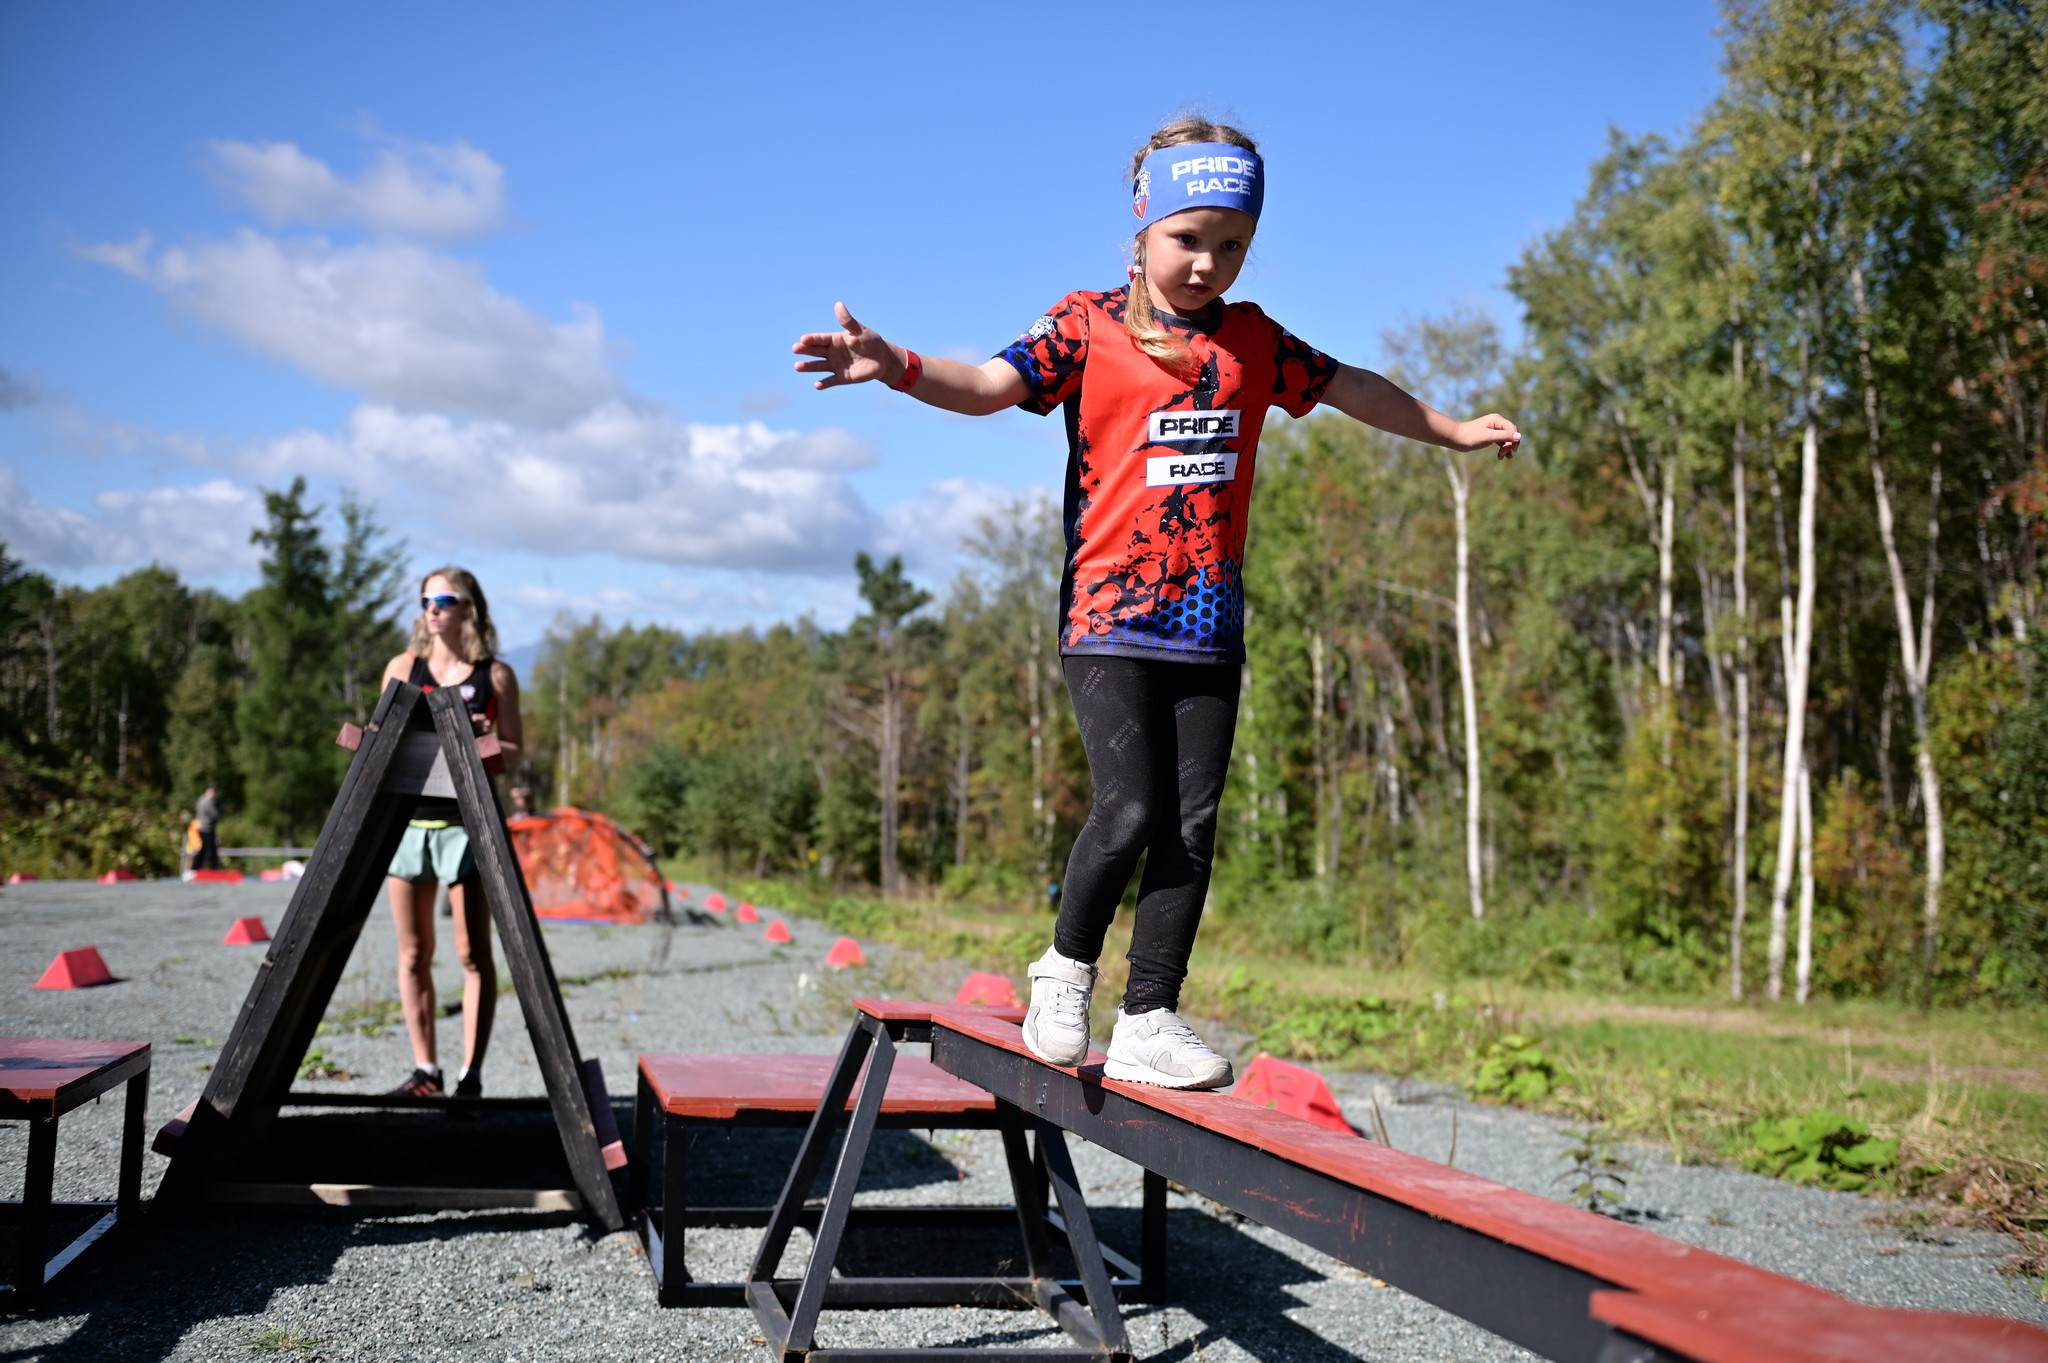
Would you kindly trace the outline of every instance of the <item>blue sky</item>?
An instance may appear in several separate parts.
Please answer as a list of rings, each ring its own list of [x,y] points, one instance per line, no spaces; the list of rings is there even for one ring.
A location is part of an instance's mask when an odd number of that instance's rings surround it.
[[[854,12],[759,7],[357,6],[22,4],[0,7],[0,541],[65,581],[101,582],[153,560],[233,593],[253,582],[260,492],[302,473],[329,504],[344,486],[371,500],[423,569],[453,559],[480,573],[510,644],[532,640],[559,609],[702,629],[812,614],[833,625],[851,613],[853,551],[902,552],[916,575],[942,584],[960,533],[1008,499],[1056,487],[1065,457],[1058,419],[950,417],[873,386],[816,394],[791,369],[790,343],[844,299],[864,321],[926,353],[985,359],[1067,290],[1122,282],[1129,152],[1160,121],[1188,105],[1242,123],[1267,153],[1269,192],[1253,259],[1235,291],[1340,359],[1373,364],[1380,332],[1414,316],[1475,304],[1516,326],[1501,280],[1528,243],[1566,218],[1611,127],[1683,135],[1718,87],[1717,13],[1705,0],[1666,3],[1347,5],[1253,32],[1248,8],[1050,5],[1032,23],[993,5]]]

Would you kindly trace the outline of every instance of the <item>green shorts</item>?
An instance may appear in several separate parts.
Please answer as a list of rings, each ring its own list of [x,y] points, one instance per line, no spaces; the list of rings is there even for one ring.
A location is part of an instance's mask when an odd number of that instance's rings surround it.
[[[454,884],[476,875],[476,866],[467,832],[460,824],[429,826],[413,823],[407,827],[388,871],[389,876],[413,882],[433,880],[445,884]]]

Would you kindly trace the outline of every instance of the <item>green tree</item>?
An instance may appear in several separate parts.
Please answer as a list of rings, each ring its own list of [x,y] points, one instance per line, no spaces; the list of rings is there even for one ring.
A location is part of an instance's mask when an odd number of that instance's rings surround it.
[[[244,622],[250,647],[249,680],[236,707],[237,753],[250,818],[280,831],[287,845],[296,845],[302,830],[316,830],[338,782],[340,765],[330,740],[335,707],[331,699],[337,676],[335,614],[331,592],[333,560],[318,525],[319,508],[305,505],[306,485],[301,476],[284,492],[265,490],[266,526],[252,532],[252,541],[264,548],[260,584],[244,601]]]

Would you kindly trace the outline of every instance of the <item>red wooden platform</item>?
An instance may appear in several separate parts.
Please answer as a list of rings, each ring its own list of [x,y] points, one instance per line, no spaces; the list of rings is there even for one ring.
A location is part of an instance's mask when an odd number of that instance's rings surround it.
[[[2015,1363],[2048,1363],[2048,1329],[2000,1318],[1870,1308],[1805,1283],[1618,1221],[1222,1095],[1107,1080],[1096,1063],[1068,1070],[1032,1057],[1014,1023],[952,1013],[934,1016],[933,1062],[1013,1102],[1030,1101],[1043,1117],[1152,1169],[1180,1161],[1169,1173],[1238,1211],[1513,1338],[1514,1313],[1499,1304],[1516,1296],[1549,1303],[1524,1343],[1549,1357],[1576,1356],[1589,1323],[1624,1333],[1658,1351],[1626,1356],[1745,1363],[1897,1358]],[[1425,1241],[1445,1240],[1432,1226],[1469,1233],[1428,1247],[1444,1261],[1427,1268],[1414,1262]],[[1460,1277],[1488,1277],[1476,1260],[1489,1252],[1502,1269],[1483,1292]]]
[[[640,1056],[640,1070],[661,1110],[669,1115],[701,1121],[745,1124],[770,1114],[810,1117],[824,1091],[835,1059],[830,1055],[649,1053]],[[942,1118],[994,1113],[995,1101],[989,1094],[936,1068],[928,1060],[905,1057],[892,1074],[882,1108],[890,1116],[917,1115]]]
[[[27,1038],[0,1038],[0,1117],[11,1119],[44,1119],[58,1117],[150,1067],[150,1043],[140,1042]]]
[[[144,1042],[0,1037],[0,1119],[27,1121],[29,1140],[21,1201],[0,1203],[0,1213],[18,1226],[13,1280],[0,1289],[0,1302],[12,1308],[36,1309],[46,1286],[116,1226],[130,1221],[140,1212],[141,1140],[145,1122],[151,1048]],[[61,1117],[122,1083],[127,1086],[115,1200],[107,1202],[53,1203],[55,1151]],[[102,1213],[51,1256],[48,1240],[53,1211]]]

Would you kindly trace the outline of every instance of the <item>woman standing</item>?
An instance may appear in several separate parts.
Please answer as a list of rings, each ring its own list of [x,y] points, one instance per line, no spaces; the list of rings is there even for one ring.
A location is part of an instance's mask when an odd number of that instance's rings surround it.
[[[421,800],[389,869],[388,885],[397,935],[400,998],[416,1064],[412,1074],[393,1094],[434,1097],[444,1090],[435,1034],[436,996],[432,975],[436,887],[447,884],[458,959],[463,969],[464,1062],[453,1089],[456,1097],[481,1096],[481,1070],[494,1016],[497,984],[489,934],[490,915],[458,806],[453,800]],[[441,687],[457,688],[477,733],[496,732],[508,767],[517,763],[523,736],[514,670],[494,657],[497,640],[484,593],[471,573],[451,565],[426,575],[408,650],[390,660],[383,681],[404,680],[429,691]]]

